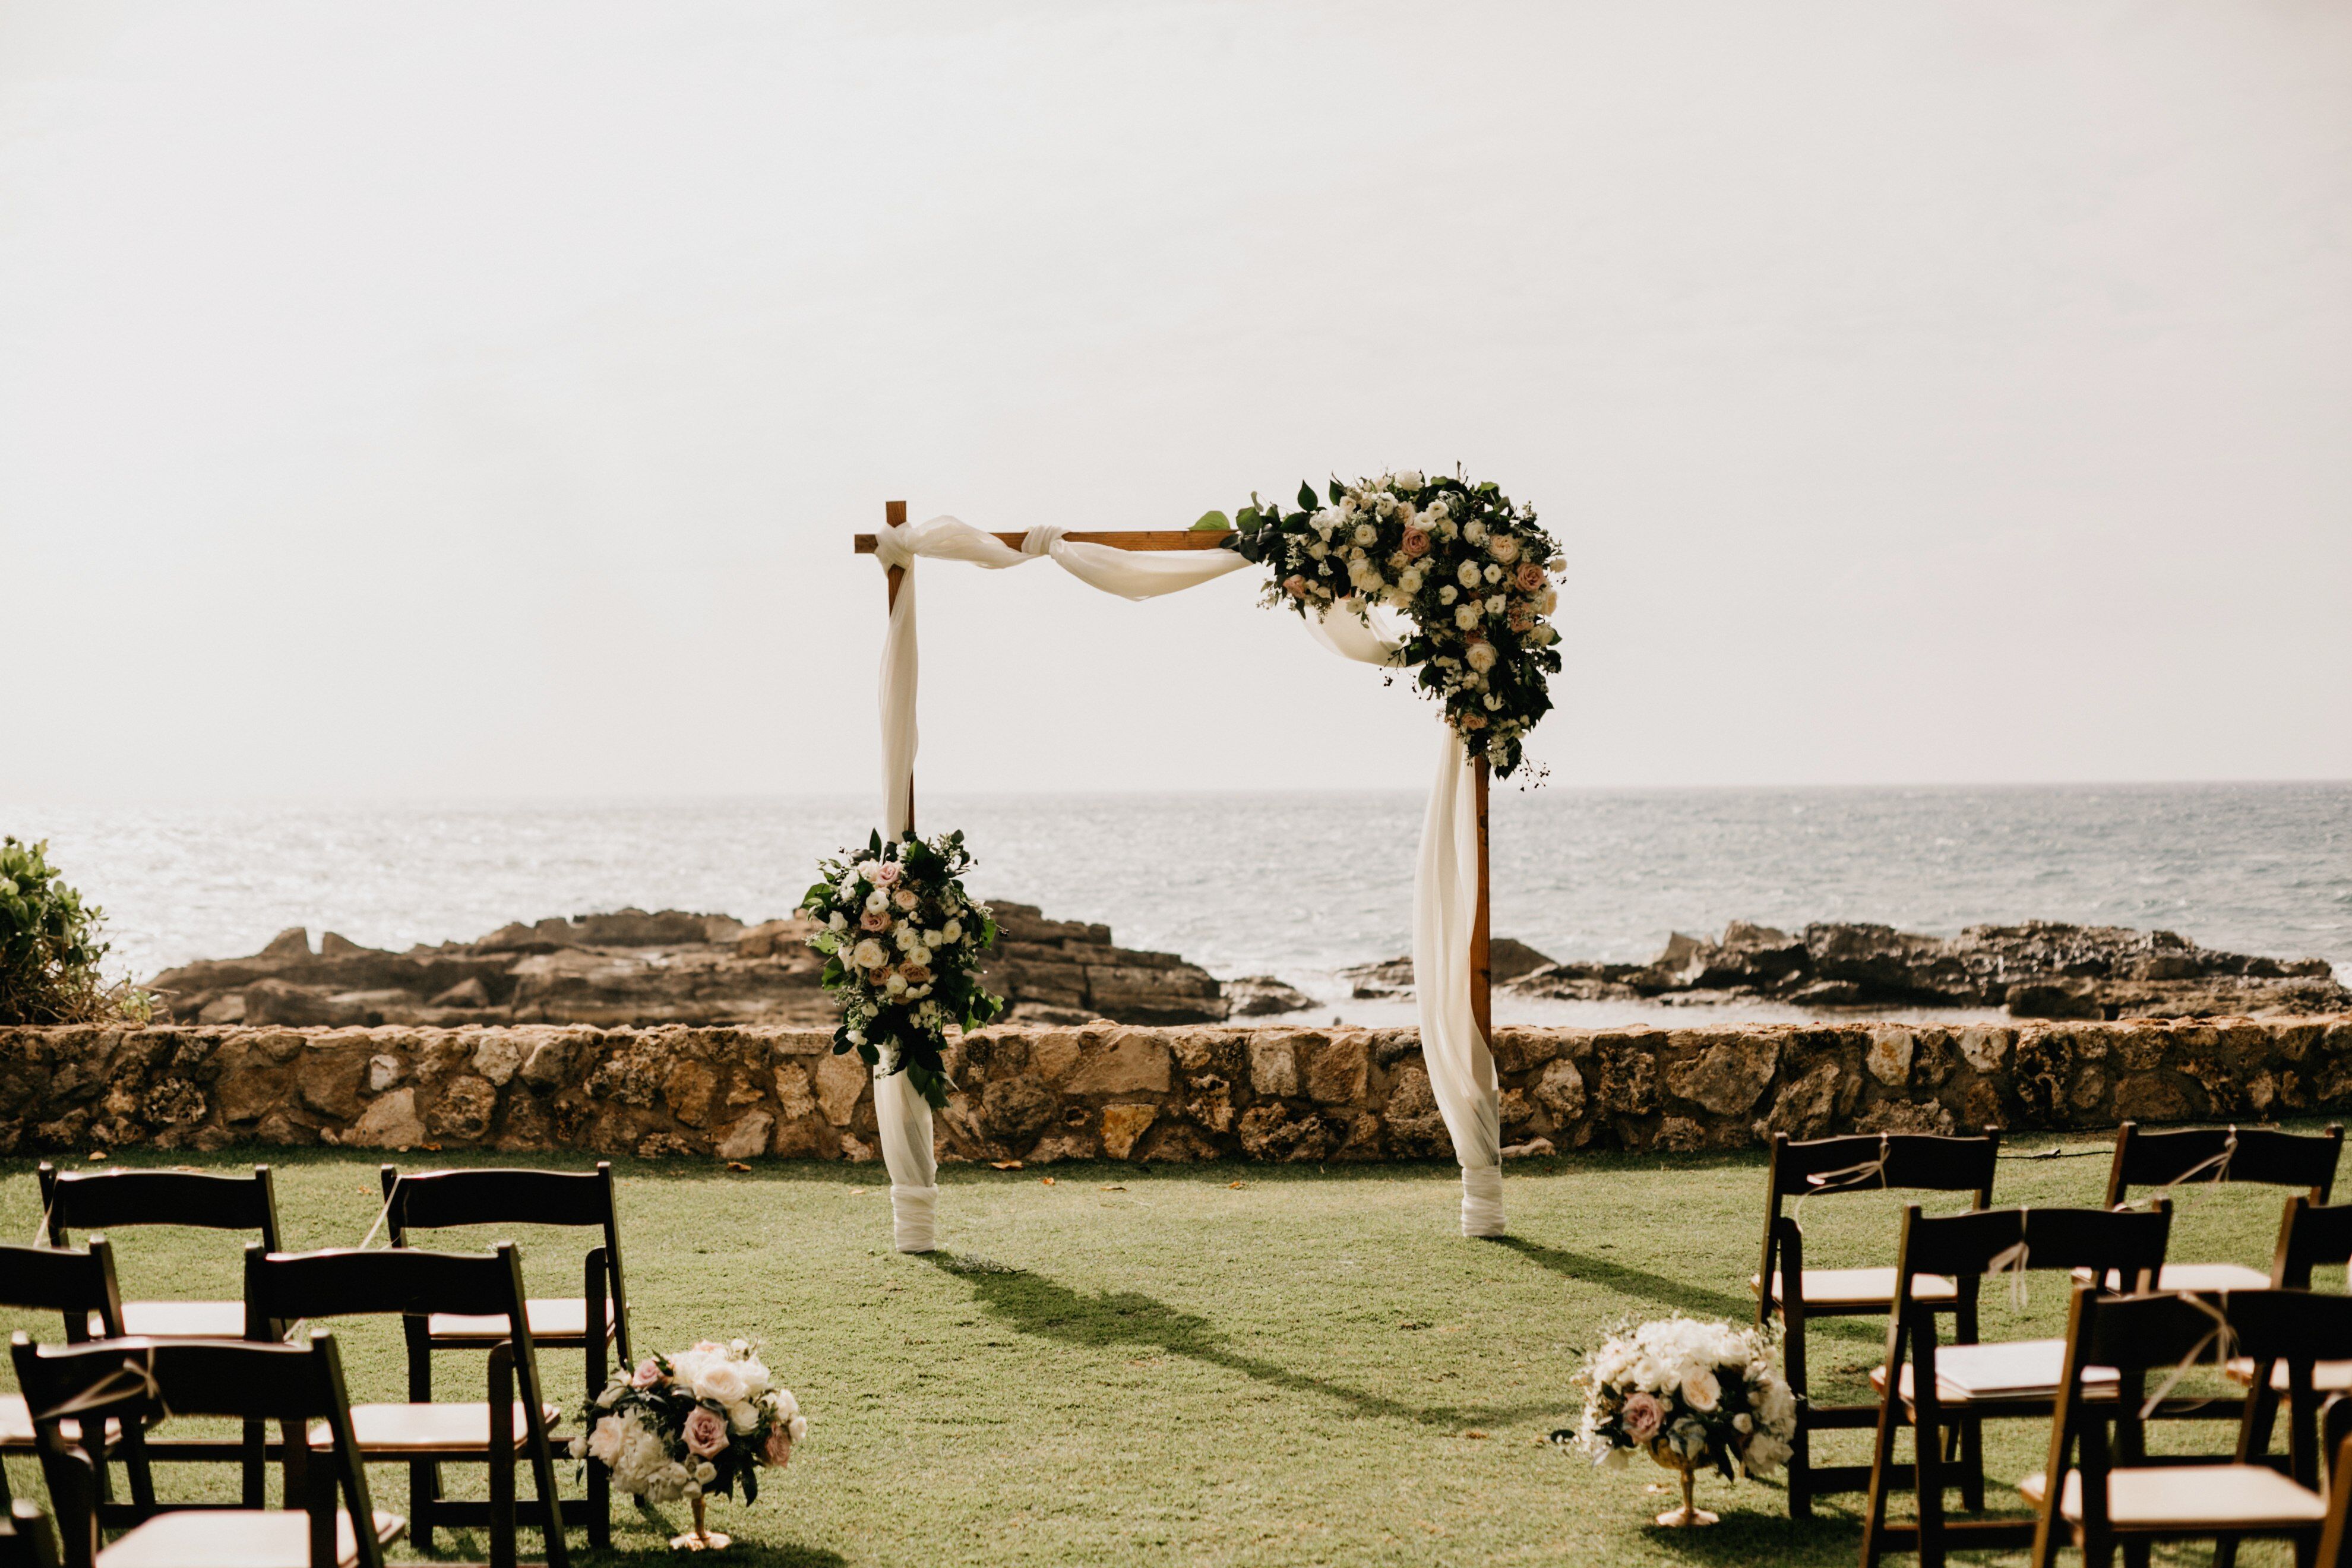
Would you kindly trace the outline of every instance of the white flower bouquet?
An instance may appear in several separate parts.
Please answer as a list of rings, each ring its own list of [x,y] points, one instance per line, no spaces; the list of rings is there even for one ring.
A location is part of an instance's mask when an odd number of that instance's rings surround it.
[[[853,1051],[886,1074],[904,1070],[909,1083],[935,1109],[945,1109],[951,1085],[944,1063],[945,1029],[951,1024],[971,1030],[1001,1015],[1003,1002],[982,990],[977,978],[983,954],[994,942],[997,929],[987,906],[971,900],[959,878],[971,864],[961,830],[927,842],[911,835],[889,843],[875,833],[864,853],[849,852],[820,863],[820,880],[809,888],[799,908],[821,925],[808,944],[828,957],[820,982],[843,998],[843,1016],[832,1047],[836,1054]]]
[[[1742,1328],[1676,1316],[1617,1332],[1585,1358],[1575,1377],[1586,1398],[1579,1426],[1553,1433],[1554,1441],[1571,1443],[1602,1466],[1621,1467],[1637,1453],[1684,1474],[1685,1517],[1661,1516],[1661,1522],[1689,1523],[1709,1521],[1690,1505],[1690,1483],[1695,1473],[1710,1468],[1735,1481],[1743,1474],[1769,1475],[1789,1458],[1796,1426],[1795,1397],[1774,1363],[1775,1337],[1761,1326]]]
[[[654,1503],[692,1500],[698,1510],[706,1494],[740,1489],[744,1503],[756,1500],[759,1469],[784,1466],[809,1426],[792,1391],[776,1385],[751,1342],[738,1339],[726,1345],[707,1340],[670,1357],[650,1356],[632,1371],[617,1374],[579,1414],[583,1435],[572,1439],[572,1455],[604,1465],[616,1488]]]
[[[1447,720],[1472,751],[1506,776],[1520,765],[1522,740],[1551,706],[1547,678],[1561,668],[1558,633],[1547,621],[1558,605],[1552,578],[1564,569],[1554,538],[1538,525],[1533,509],[1515,505],[1493,485],[1407,470],[1347,484],[1333,479],[1324,500],[1302,484],[1297,512],[1254,501],[1235,516],[1231,550],[1271,569],[1266,603],[1290,605],[1307,616],[1344,605],[1369,621],[1371,605],[1386,605],[1409,616],[1414,626],[1395,662],[1418,668],[1418,687],[1444,703]],[[1196,526],[1224,527],[1223,513],[1211,513]]]

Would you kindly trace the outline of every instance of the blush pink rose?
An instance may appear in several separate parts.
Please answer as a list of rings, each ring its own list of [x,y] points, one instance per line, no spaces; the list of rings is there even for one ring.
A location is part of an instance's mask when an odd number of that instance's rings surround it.
[[[871,876],[871,879],[876,885],[886,888],[896,884],[900,878],[901,868],[897,862],[882,862],[877,866]]]
[[[1431,547],[1431,537],[1425,531],[1417,527],[1409,527],[1403,533],[1401,547],[1405,556],[1417,558],[1427,554]]]
[[[1514,581],[1523,592],[1531,594],[1543,587],[1544,576],[1542,566],[1533,562],[1522,562],[1514,573]]]
[[[1460,716],[1456,721],[1459,728],[1471,731],[1482,729],[1486,725],[1487,721],[1482,713],[1471,712]]]
[[[793,1444],[786,1427],[781,1424],[771,1429],[765,1443],[762,1458],[763,1463],[769,1467],[781,1468],[787,1464],[791,1457]]]
[[[890,917],[886,910],[867,910],[861,914],[859,923],[862,930],[870,932],[880,932],[889,928]]]
[[[648,1357],[640,1363],[632,1374],[630,1380],[632,1386],[640,1389],[650,1387],[663,1381],[664,1375],[656,1361]]]
[[[1302,575],[1294,574],[1284,580],[1283,588],[1295,598],[1305,598],[1308,585]]]
[[[909,985],[922,985],[933,980],[933,973],[928,965],[916,963],[903,965],[899,971]]]
[[[686,1418],[682,1435],[688,1450],[698,1458],[711,1458],[726,1450],[730,1440],[726,1417],[706,1406],[698,1405]]]
[[[1628,1436],[1637,1443],[1645,1442],[1655,1436],[1663,1422],[1664,1410],[1659,1401],[1647,1392],[1636,1392],[1628,1397],[1621,1414],[1621,1420]]]

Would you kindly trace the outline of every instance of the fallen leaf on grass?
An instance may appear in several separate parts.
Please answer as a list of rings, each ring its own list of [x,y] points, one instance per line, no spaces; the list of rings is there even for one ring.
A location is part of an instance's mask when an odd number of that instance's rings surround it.
[[[1023,1168],[1021,1160],[1010,1160],[1009,1161],[991,1162],[992,1168],[999,1170],[1019,1170]]]
[[[1471,1428],[1465,1431],[1462,1435],[1465,1438],[1484,1440],[1490,1437],[1490,1434],[1483,1429]]]
[[[738,1161],[728,1161],[726,1168],[730,1171],[740,1172],[750,1172],[752,1168],[750,1164]]]
[[[1040,1177],[1041,1185],[1050,1187],[1056,1184],[1055,1178],[1049,1176]]]
[[[1235,1181],[1229,1184],[1229,1190],[1240,1190],[1244,1188],[1245,1184],[1243,1181]]]
[[[100,1151],[93,1151],[88,1156],[88,1160],[91,1162],[105,1162],[109,1157],[106,1152]]]
[[[863,1188],[850,1189],[847,1195],[855,1196],[867,1194],[868,1189]]]
[[[1409,1320],[1399,1322],[1398,1328],[1402,1331],[1408,1331],[1424,1330],[1432,1326],[1428,1321],[1415,1320]]]
[[[1125,1186],[1115,1184],[1107,1184],[1099,1190],[1108,1193],[1122,1193],[1128,1190]]]

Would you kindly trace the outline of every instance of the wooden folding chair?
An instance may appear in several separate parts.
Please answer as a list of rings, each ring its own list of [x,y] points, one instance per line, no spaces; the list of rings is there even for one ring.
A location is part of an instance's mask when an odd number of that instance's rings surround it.
[[[2313,1358],[2352,1359],[2352,1300],[2294,1290],[2148,1293],[2118,1298],[2080,1283],[2071,1307],[2066,1357],[2045,1468],[2020,1482],[2020,1491],[2037,1510],[2032,1561],[2037,1568],[2050,1568],[2063,1545],[2080,1546],[2087,1564],[2111,1562],[2117,1544],[2142,1563],[2152,1542],[2211,1538],[2222,1545],[2248,1536],[2284,1537],[2295,1543],[2297,1562],[2309,1563],[2329,1510],[2318,1489],[2317,1399],[2309,1379]],[[2254,1447],[2244,1426],[2231,1456],[2150,1458],[2145,1447],[2145,1425],[2155,1414],[2147,1388],[2149,1377],[2211,1364],[2232,1342],[2260,1363],[2285,1364],[2295,1416],[2284,1473]],[[2116,1381],[2102,1389],[2090,1381],[2094,1369],[2109,1369]]]
[[[35,1504],[20,1499],[10,1502],[10,1518],[0,1521],[0,1568],[60,1568],[57,1538],[47,1516]]]
[[[2131,1121],[2118,1126],[2105,1201],[2111,1209],[2127,1205],[2132,1189],[2218,1183],[2247,1183],[2304,1189],[2311,1204],[2325,1205],[2330,1194],[2344,1141],[2345,1127],[2333,1123],[2321,1134],[2300,1134],[2262,1127],[2144,1130]],[[2168,1290],[2253,1289],[2271,1284],[2268,1272],[2238,1263],[2166,1263],[2157,1288]]]
[[[0,1245],[0,1303],[15,1309],[59,1311],[67,1343],[121,1336],[122,1308],[109,1242],[101,1236],[92,1236],[87,1250]],[[33,1457],[38,1451],[37,1435],[27,1403],[21,1394],[0,1394],[0,1456]],[[126,1436],[131,1449],[125,1456],[134,1499],[143,1504],[152,1504],[152,1475],[140,1447],[142,1434],[135,1426]],[[96,1482],[102,1499],[110,1492],[109,1459],[125,1447],[126,1436],[119,1422],[113,1422],[96,1449]],[[5,1468],[0,1468],[0,1501],[8,1498]],[[81,1440],[78,1424],[70,1429],[76,1441]]]
[[[403,1520],[373,1509],[353,1444],[341,1363],[331,1335],[315,1333],[307,1345],[191,1340],[130,1339],[39,1348],[19,1332],[11,1347],[17,1378],[35,1414],[42,1465],[57,1513],[64,1568],[383,1568],[383,1545],[403,1533]],[[279,1424],[286,1464],[289,1510],[164,1508],[101,1549],[93,1455],[69,1435],[111,1417],[129,1429],[169,1410],[172,1414]]]
[[[2313,1568],[2352,1568],[2352,1436],[2347,1436],[2332,1448],[2327,1512]]]
[[[2316,1268],[2352,1266],[2352,1205],[2326,1205],[2300,1194],[2287,1199],[2268,1283],[2274,1289],[2309,1289]],[[2275,1365],[2264,1385],[2253,1389],[2247,1420],[2258,1449],[2268,1447],[2279,1396],[2287,1392],[2286,1368]],[[2315,1389],[2322,1398],[2352,1394],[2352,1361],[2320,1360],[2311,1368]],[[2251,1355],[2231,1357],[2224,1371],[2230,1380],[2250,1387],[2255,1384],[2258,1368]]]
[[[47,1237],[55,1246],[68,1247],[74,1229],[118,1231],[131,1226],[160,1226],[252,1232],[272,1252],[281,1247],[272,1175],[268,1166],[256,1166],[250,1178],[182,1171],[125,1169],[59,1172],[45,1162],[37,1169]],[[233,1300],[132,1300],[123,1304],[121,1331],[133,1336],[239,1339],[246,1332],[245,1303]]]
[[[2046,1418],[2053,1411],[2065,1353],[2061,1340],[1938,1345],[1936,1307],[1917,1293],[1920,1282],[2088,1268],[2095,1280],[2112,1270],[2135,1286],[2146,1284],[2163,1262],[2171,1217],[2169,1201],[2159,1198],[2147,1212],[2053,1208],[1992,1210],[1929,1218],[1915,1205],[1905,1210],[1885,1364],[1870,1373],[1880,1396],[1863,1544],[1863,1568],[1873,1568],[1888,1551],[1916,1550],[1923,1568],[1941,1568],[1948,1550],[2025,1546],[2033,1539],[2031,1521],[1993,1519],[1946,1520],[1943,1492],[1956,1481],[1947,1478],[1943,1435],[1948,1423],[2023,1418]],[[1913,1429],[1916,1523],[1889,1522],[1888,1495],[1900,1488],[1895,1452],[1897,1433],[1906,1424]],[[1963,1499],[1971,1512],[1982,1507],[1981,1494]]]
[[[565,1568],[565,1543],[551,1434],[562,1409],[544,1401],[525,1307],[520,1258],[512,1243],[500,1243],[491,1254],[462,1255],[408,1248],[376,1250],[340,1249],[299,1255],[270,1255],[255,1246],[247,1252],[246,1293],[257,1339],[268,1335],[277,1322],[363,1315],[401,1315],[413,1358],[434,1313],[494,1318],[505,1325],[505,1336],[489,1349],[486,1400],[460,1403],[360,1404],[350,1414],[361,1462],[398,1462],[423,1468],[432,1483],[411,1499],[412,1530],[419,1544],[430,1551],[434,1530],[487,1525],[493,1568],[514,1568],[520,1522],[542,1528],[549,1568]],[[438,1467],[444,1463],[482,1464],[488,1471],[490,1498],[487,1504],[448,1500],[438,1494]],[[516,1458],[528,1452],[538,1500],[537,1509],[520,1508],[515,1496]]]
[[[1895,1268],[1816,1268],[1806,1265],[1802,1230],[1784,1202],[1848,1193],[1900,1190],[1969,1193],[1973,1210],[1990,1206],[2000,1135],[1990,1128],[1979,1137],[1949,1137],[1918,1134],[1848,1135],[1798,1142],[1780,1133],[1772,1142],[1761,1264],[1749,1283],[1758,1299],[1758,1321],[1768,1325],[1777,1313],[1783,1324],[1785,1373],[1798,1401],[1798,1425],[1786,1475],[1791,1518],[1810,1518],[1814,1496],[1867,1488],[1871,1467],[1816,1465],[1811,1458],[1809,1433],[1815,1430],[1867,1429],[1876,1420],[1876,1404],[1816,1405],[1809,1398],[1807,1324],[1812,1317],[1885,1315],[1896,1297]],[[1976,1280],[1922,1280],[1916,1299],[1929,1310],[1955,1314],[1954,1340],[1965,1343],[1976,1339]],[[1972,1498],[1981,1498],[1980,1463],[1974,1471]]]
[[[542,1349],[578,1349],[583,1352],[583,1394],[591,1399],[606,1386],[615,1352],[623,1367],[632,1363],[617,1217],[616,1186],[609,1163],[599,1162],[592,1173],[508,1169],[450,1170],[406,1174],[387,1164],[381,1171],[389,1235],[395,1248],[410,1246],[410,1232],[492,1224],[579,1227],[601,1232],[601,1240],[583,1255],[583,1290],[578,1298],[530,1298],[526,1306],[534,1344]],[[409,1397],[421,1403],[432,1400],[434,1352],[481,1352],[506,1336],[503,1322],[445,1313],[433,1317],[422,1340],[412,1336],[409,1348]],[[567,1522],[586,1525],[592,1547],[610,1545],[610,1480],[604,1466],[592,1460],[586,1464],[587,1498],[565,1503]],[[433,1479],[421,1468],[412,1475],[412,1499],[430,1499]],[[428,1502],[412,1501],[421,1535],[427,1530]]]

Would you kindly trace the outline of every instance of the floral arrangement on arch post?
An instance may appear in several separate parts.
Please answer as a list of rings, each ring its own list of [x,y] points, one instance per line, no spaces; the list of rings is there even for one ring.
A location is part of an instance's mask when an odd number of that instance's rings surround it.
[[[740,1489],[743,1503],[757,1500],[757,1470],[788,1464],[793,1445],[804,1438],[808,1425],[792,1391],[775,1385],[751,1342],[738,1339],[726,1345],[706,1340],[674,1356],[649,1356],[632,1371],[617,1374],[579,1414],[583,1432],[570,1446],[573,1458],[592,1458],[605,1468],[618,1489],[658,1504]]]
[[[981,958],[995,941],[997,929],[989,908],[970,899],[960,879],[972,863],[961,829],[926,842],[912,834],[887,843],[877,831],[863,854],[848,851],[819,864],[820,880],[809,888],[799,909],[822,926],[807,943],[828,957],[820,982],[843,998],[843,1016],[832,1044],[835,1055],[852,1051],[885,1073],[900,1072],[934,1110],[945,1109],[952,1088],[944,1061],[945,1030],[950,1024],[969,1031],[1001,1016],[1004,1004],[979,985]]]
[[[1386,605],[1409,616],[1413,628],[1395,662],[1418,668],[1417,687],[1444,703],[1446,719],[1471,751],[1506,777],[1521,765],[1523,740],[1551,707],[1547,679],[1561,669],[1558,632],[1548,621],[1558,605],[1552,579],[1565,569],[1554,537],[1538,526],[1533,508],[1516,505],[1493,484],[1403,470],[1348,484],[1333,478],[1324,499],[1302,483],[1296,512],[1253,500],[1233,518],[1233,551],[1272,570],[1265,602],[1311,616],[1346,605],[1369,624],[1370,605]],[[1224,528],[1224,515],[1212,511],[1195,528]]]
[[[1690,1502],[1691,1479],[1710,1468],[1728,1479],[1773,1472],[1790,1457],[1797,1414],[1794,1395],[1774,1363],[1776,1337],[1761,1326],[1741,1328],[1675,1315],[1618,1331],[1585,1357],[1574,1379],[1586,1396],[1580,1425],[1552,1433],[1552,1441],[1573,1445],[1603,1467],[1620,1468],[1638,1453],[1683,1474],[1685,1504],[1680,1515],[1661,1515],[1661,1523],[1710,1522]]]

